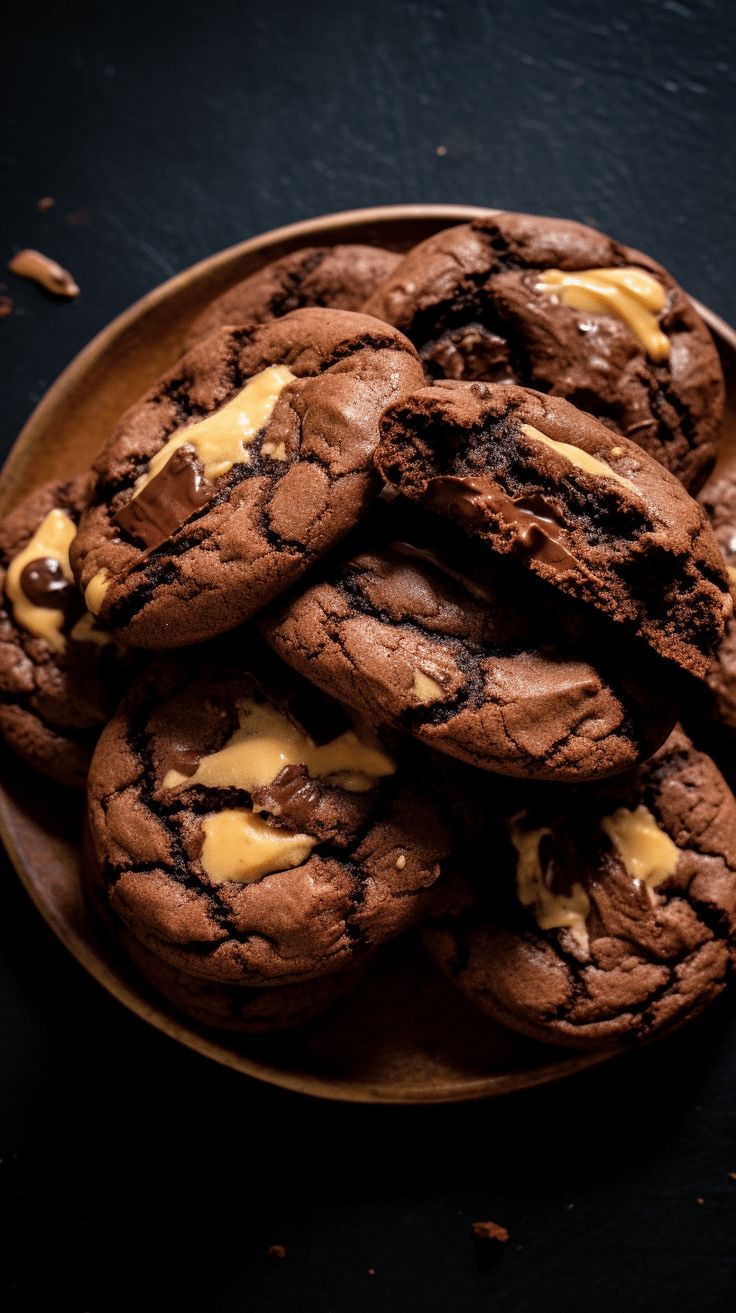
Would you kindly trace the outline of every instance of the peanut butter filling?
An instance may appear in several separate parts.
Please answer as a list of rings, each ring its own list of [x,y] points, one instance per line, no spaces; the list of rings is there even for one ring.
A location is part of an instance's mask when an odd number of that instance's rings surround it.
[[[569,928],[581,947],[586,951],[589,943],[586,920],[590,910],[590,900],[582,885],[576,882],[567,894],[552,891],[547,885],[540,857],[540,843],[545,836],[552,836],[552,831],[545,827],[527,830],[516,820],[511,822],[509,829],[510,838],[517,852],[516,883],[518,898],[523,906],[531,909],[538,926],[543,930]]]
[[[110,582],[110,574],[104,567],[94,575],[86,587],[84,594],[85,604],[88,610],[94,616],[98,615],[102,607]]]
[[[525,434],[535,441],[539,441],[563,457],[576,467],[595,476],[611,478],[638,495],[635,485],[628,479],[619,474],[604,462],[583,449],[568,443],[552,439],[531,425],[523,423],[520,427]]]
[[[112,634],[96,624],[95,617],[87,610],[76,623],[70,632],[70,638],[76,642],[89,642],[99,646],[105,646],[115,642]]]
[[[669,835],[662,830],[650,810],[641,804],[635,809],[618,808],[613,814],[602,819],[601,827],[610,839],[615,850],[630,877],[654,889],[675,873],[679,858],[679,850]]]
[[[238,726],[222,748],[201,758],[193,774],[187,775],[173,768],[166,772],[162,787],[173,790],[196,784],[214,789],[235,788],[250,792],[271,784],[286,766],[302,765],[313,778],[322,778],[351,792],[364,792],[374,787],[380,778],[394,773],[397,764],[376,743],[360,738],[352,729],[319,746],[297,725],[273,706],[246,699],[238,705]],[[227,880],[254,882],[269,874],[297,866],[305,861],[318,841],[313,836],[275,829],[249,808],[231,808],[206,816],[202,826],[204,841],[200,860],[206,873],[215,883]]]
[[[444,692],[440,684],[435,680],[418,669],[414,674],[413,691],[418,702],[425,705],[438,700],[444,697]]]
[[[657,317],[666,305],[666,290],[652,275],[634,267],[619,268],[602,268],[577,271],[550,269],[542,273],[537,284],[538,289],[570,308],[602,314],[611,314],[624,323],[650,358],[656,362],[664,361],[670,351],[670,340],[660,329]]]
[[[178,430],[151,459],[145,473],[137,480],[132,500],[162,471],[175,452],[184,445],[192,447],[203,468],[205,479],[213,480],[227,473],[234,465],[249,461],[248,447],[269,421],[281,392],[295,377],[287,367],[278,365],[265,369],[253,377],[237,395],[215,412]],[[276,456],[276,447],[269,454]]]
[[[5,589],[16,623],[28,632],[44,640],[53,651],[63,652],[66,646],[66,638],[62,630],[65,620],[65,612],[52,606],[36,604],[24,591],[22,579],[24,570],[33,563],[49,562],[56,563],[64,581],[73,585],[73,577],[69,560],[69,548],[76,534],[76,528],[70,516],[62,509],[53,509],[46,516],[24,549],[13,558],[6,573]]]
[[[207,816],[203,822],[204,841],[200,860],[207,875],[215,883],[230,881],[249,883],[257,881],[269,874],[299,866],[307,859],[316,843],[316,839],[306,834],[290,833],[274,829],[252,811],[243,808],[225,810]]]
[[[163,781],[164,789],[175,789],[194,784],[215,788],[235,787],[251,792],[272,783],[287,765],[303,765],[313,778],[322,778],[351,792],[365,792],[373,788],[380,778],[394,773],[397,765],[376,743],[360,739],[354,730],[348,730],[329,742],[319,746],[282,712],[267,704],[244,699],[238,706],[238,727],[220,750],[202,757],[194,774],[187,776],[174,769],[168,771]]]

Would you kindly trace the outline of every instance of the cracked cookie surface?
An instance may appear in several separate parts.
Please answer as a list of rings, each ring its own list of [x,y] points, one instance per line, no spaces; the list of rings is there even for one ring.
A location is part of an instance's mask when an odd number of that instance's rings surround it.
[[[363,315],[309,308],[253,328],[223,329],[204,340],[123,417],[97,460],[91,506],[83,517],[72,551],[72,565],[91,610],[134,646],[173,647],[207,639],[235,627],[288,585],[351,528],[378,491],[372,460],[382,408],[421,380],[421,368],[411,344],[395,330]]]
[[[348,971],[339,972],[294,984],[254,987],[222,984],[216,981],[203,979],[169,964],[123,927],[118,927],[118,937],[122,947],[142,977],[180,1011],[200,1024],[214,1029],[246,1034],[261,1034],[293,1028],[311,1020],[347,994],[361,983],[370,965],[370,958]]]
[[[254,273],[214,299],[192,325],[187,337],[187,346],[191,346],[212,331],[225,325],[266,322],[297,309],[315,307],[360,311],[367,298],[383,280],[389,276],[400,260],[400,256],[383,248],[354,244],[345,244],[332,247],[309,247],[291,252]]]
[[[686,294],[663,268],[647,256],[576,222],[512,213],[501,214],[440,232],[413,249],[367,301],[365,309],[402,329],[417,345],[430,377],[513,382],[569,399],[648,451],[690,487],[700,487],[713,463],[725,389],[718,355],[709,333]]]
[[[69,564],[69,546],[88,498],[88,477],[80,476],[69,481],[43,485],[23,499],[0,525],[0,730],[9,746],[39,771],[64,784],[83,789],[95,741],[115,702],[125,680],[125,663],[118,648],[85,612],[84,602],[73,581]]]
[[[539,1040],[590,1049],[652,1038],[697,1014],[722,991],[733,969],[736,944],[736,801],[711,759],[698,751],[678,728],[648,763],[631,774],[582,789],[545,789],[518,795],[486,829],[484,842],[465,858],[465,873],[437,906],[423,934],[427,948],[449,977],[478,1005],[502,1023]]]
[[[449,852],[450,836],[443,814],[372,731],[285,669],[254,635],[240,634],[216,655],[203,651],[159,658],[134,685],[100,740],[90,771],[89,816],[94,852],[110,909],[147,948],[173,967],[220,984],[258,986],[307,980],[351,968],[376,946],[418,920]]]
[[[375,462],[385,479],[406,497],[443,516],[566,593],[598,609],[693,674],[704,675],[733,608],[725,566],[706,513],[670,473],[633,443],[615,436],[599,422],[562,399],[515,386],[442,381],[404,397],[384,412]]]
[[[440,539],[428,524],[409,541],[386,541],[387,528],[399,533],[407,514],[401,510],[383,530],[384,543],[330,563],[322,577],[265,613],[260,622],[262,632],[279,655],[302,674],[376,722],[400,727],[429,745],[484,769],[528,778],[580,780],[609,775],[632,766],[660,746],[677,719],[680,680],[674,669],[637,641],[619,637],[618,628],[482,549],[456,543],[450,552],[447,533],[441,554],[421,544]]]
[[[717,723],[718,728],[731,737],[736,736],[736,621],[732,615],[727,624],[723,639],[716,652],[705,678],[705,697],[696,695],[697,704]],[[726,564],[732,595],[736,600],[736,482],[732,475],[724,474],[708,481],[699,498],[709,516]]]

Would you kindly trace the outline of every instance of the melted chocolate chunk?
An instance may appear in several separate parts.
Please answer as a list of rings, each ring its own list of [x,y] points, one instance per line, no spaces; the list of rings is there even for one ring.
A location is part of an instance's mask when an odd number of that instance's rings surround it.
[[[66,626],[76,619],[84,612],[83,601],[74,583],[68,580],[64,574],[60,561],[52,556],[29,561],[21,572],[20,583],[22,591],[33,605],[63,612]]]
[[[577,562],[561,541],[564,529],[553,508],[539,493],[512,499],[496,487],[490,479],[452,476],[440,476],[430,480],[428,505],[440,514],[453,516],[473,529],[482,529],[486,524],[490,514],[502,524],[509,524],[518,531],[517,540],[526,553],[551,565],[563,567]]]
[[[552,835],[545,834],[541,837],[539,845],[539,859],[544,885],[552,894],[569,897],[575,883],[586,884],[587,867],[581,860],[581,848],[564,828],[555,826]]]
[[[196,750],[177,743],[171,743],[160,771],[163,779],[171,769],[187,777],[194,775],[199,764],[202,754]]]
[[[255,791],[253,795],[253,806],[282,819],[294,830],[309,833],[314,832],[315,814],[322,791],[318,782],[310,776],[303,765],[291,764],[285,766],[271,783]]]
[[[207,502],[211,489],[203,475],[201,467],[192,448],[186,445],[177,449],[163,468],[143,489],[117,512],[114,518],[119,527],[150,550],[159,546],[197,510]]]

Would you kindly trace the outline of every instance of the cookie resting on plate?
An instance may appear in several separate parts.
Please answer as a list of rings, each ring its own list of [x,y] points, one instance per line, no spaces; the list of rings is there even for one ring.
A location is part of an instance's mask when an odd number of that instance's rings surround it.
[[[197,642],[234,628],[292,582],[357,522],[380,486],[372,463],[382,409],[421,380],[421,368],[411,344],[394,329],[362,315],[308,308],[254,328],[223,329],[206,338],[122,418],[96,462],[92,504],[83,517],[72,552],[72,564],[90,609],[131,644],[163,649]]]
[[[649,257],[576,222],[508,212],[442,231],[414,248],[366,302],[365,310],[404,330],[418,348],[429,376],[516,383],[566,398],[649,451],[689,487],[700,487],[713,463],[725,392],[717,348],[691,301],[666,270]]]
[[[706,513],[669,471],[629,440],[615,436],[595,419],[564,400],[514,386],[443,381],[408,395],[385,410],[375,462],[387,482],[407,497],[458,525],[472,538],[479,538],[558,588],[597,609],[647,641],[658,652],[696,675],[704,675],[733,608],[725,566]]]
[[[736,801],[714,763],[677,729],[651,760],[636,771],[595,786],[529,789],[486,825],[485,838],[461,862],[463,873],[440,900],[422,936],[432,956],[469,998],[503,1024],[539,1040],[590,1050],[655,1037],[697,1014],[722,991],[733,970],[736,933]]]
[[[715,654],[703,684],[692,698],[699,712],[704,712],[717,726],[720,733],[731,739],[736,735],[736,619],[732,616],[727,624],[724,636]],[[736,600],[736,479],[725,472],[710,479],[698,497],[709,516],[726,564],[732,595]]]
[[[87,611],[70,569],[69,550],[88,497],[88,477],[80,476],[69,481],[43,485],[24,498],[0,524],[0,730],[9,746],[35,768],[62,784],[83,789],[94,743],[122,688],[128,663],[120,648]]]
[[[94,856],[111,910],[147,948],[173,967],[212,982],[255,986],[294,982],[351,969],[377,945],[418,921],[451,847],[445,814],[429,795],[415,765],[400,767],[392,748],[333,701],[296,678],[252,635],[240,632],[231,639],[228,651],[173,654],[158,658],[136,682],[101,737],[89,775],[89,817]]]
[[[261,630],[279,655],[300,672],[377,723],[395,725],[431,746],[486,770],[535,779],[586,780],[629,768],[658,748],[677,720],[681,679],[676,669],[613,624],[481,546],[454,542],[442,522],[417,525],[402,506],[383,529],[383,542],[326,564],[319,576],[274,605],[260,620]],[[411,541],[390,541],[389,530],[414,534]],[[442,549],[424,545],[443,541]]]
[[[242,280],[213,300],[192,325],[187,337],[187,345],[191,346],[212,331],[225,325],[261,323],[284,315],[296,309],[315,307],[360,311],[366,299],[397,265],[401,256],[382,248],[357,244],[344,244],[330,247],[307,247],[290,253],[274,261]]]

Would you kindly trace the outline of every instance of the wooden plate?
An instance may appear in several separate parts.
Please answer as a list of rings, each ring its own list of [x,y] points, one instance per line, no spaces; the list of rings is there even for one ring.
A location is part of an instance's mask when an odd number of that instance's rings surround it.
[[[445,982],[415,942],[407,939],[389,948],[375,974],[360,990],[314,1022],[291,1033],[265,1037],[227,1037],[193,1025],[146,988],[89,913],[80,889],[78,840],[83,804],[13,762],[0,793],[0,832],[23,885],[54,932],[94,978],[132,1011],[177,1040],[225,1065],[274,1084],[324,1097],[361,1102],[406,1103],[460,1101],[517,1090],[561,1078],[603,1060],[600,1055],[572,1055],[528,1042],[493,1024]],[[0,514],[32,486],[86,468],[119,416],[177,358],[186,329],[210,298],[263,265],[297,247],[349,241],[374,242],[402,251],[447,225],[472,219],[489,211],[464,206],[396,206],[341,213],[278,229],[213,256],[163,284],[113,322],[69,366],[42,400],[11,452],[0,485]],[[717,317],[700,307],[720,347],[727,378],[736,381],[736,334]],[[725,431],[724,460],[736,461],[736,399],[732,385]]]

